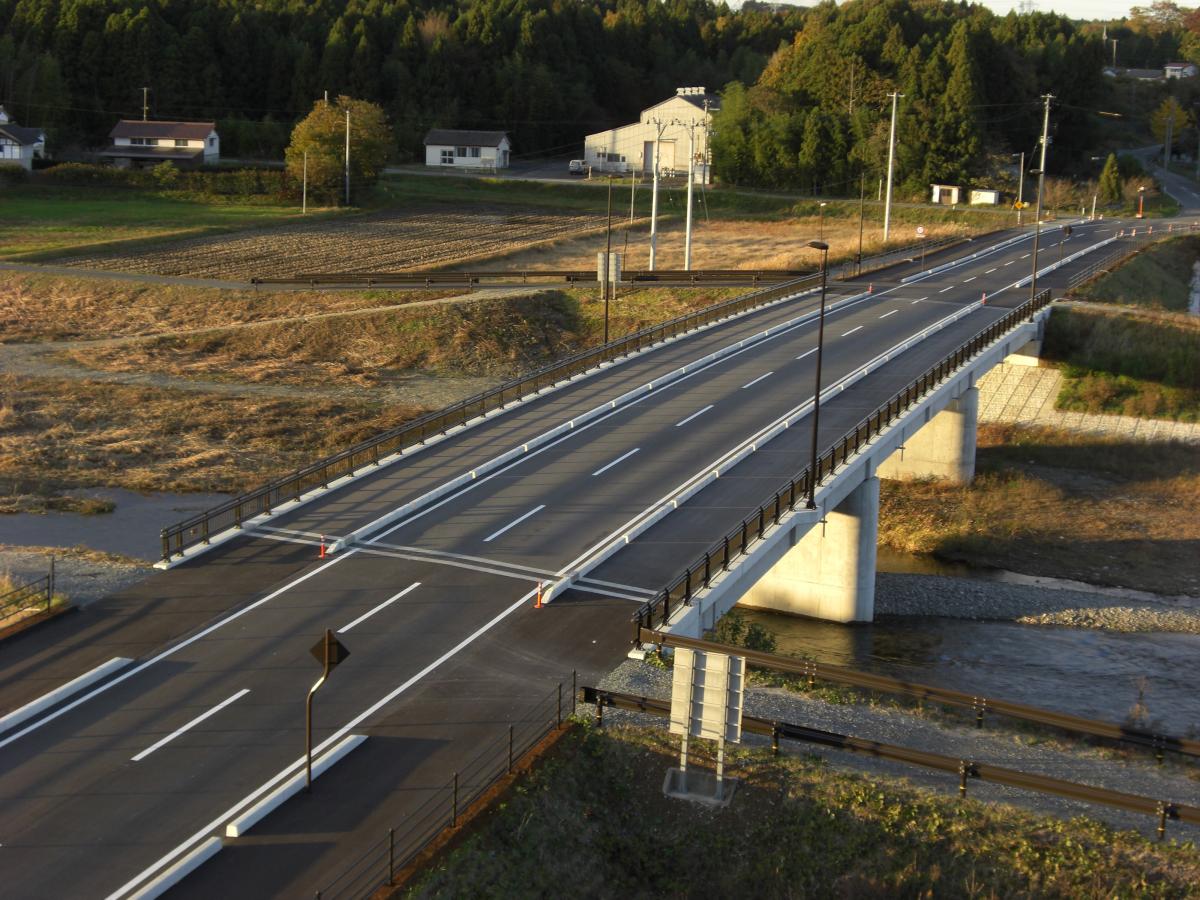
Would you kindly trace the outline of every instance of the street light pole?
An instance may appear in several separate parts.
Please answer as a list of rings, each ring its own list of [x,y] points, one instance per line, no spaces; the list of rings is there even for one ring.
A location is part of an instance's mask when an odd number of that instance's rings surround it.
[[[892,99],[892,114],[889,137],[888,165],[887,170],[887,188],[884,214],[883,239],[886,244],[889,236],[894,166],[896,120],[898,99],[904,96],[892,91],[889,95]]]
[[[651,120],[656,127],[656,138],[654,143],[653,168],[653,178],[650,234],[649,270],[654,272],[656,262],[657,222],[659,179],[660,144],[662,136],[669,123],[656,119]]]
[[[861,274],[861,269],[863,242],[864,214],[865,206],[865,173],[860,171],[860,214],[858,244],[858,250],[856,260],[856,275]]]
[[[608,179],[608,203],[606,233],[606,245],[604,271],[603,275],[604,281],[604,344],[609,343],[609,324],[610,274],[612,270],[611,243],[612,197],[613,178],[610,172]]]
[[[1030,298],[1036,296],[1038,265],[1039,237],[1041,221],[1043,193],[1048,137],[1048,128],[1050,104],[1054,98],[1052,94],[1043,95],[1044,107],[1043,131],[1041,137],[1040,164],[1038,172],[1038,183],[1034,238],[1032,256],[1033,263],[1030,287]]]
[[[819,313],[819,320],[812,431],[811,460],[809,483],[809,496],[806,508],[816,509],[815,494],[818,472],[818,431],[819,421],[824,328],[827,275],[828,245],[820,241],[809,241],[808,247],[822,251],[822,272]]]
[[[1017,209],[1018,213],[1017,222],[1018,226],[1022,225],[1023,221],[1023,189],[1025,170],[1025,154],[1022,150],[1018,155],[1020,156],[1018,179],[1018,190]]]
[[[1139,186],[1138,191],[1138,207],[1137,218],[1139,219],[1143,218],[1144,212],[1143,204],[1145,187],[1143,186]]]
[[[824,212],[827,202],[819,202],[819,240],[823,241],[823,230]]]

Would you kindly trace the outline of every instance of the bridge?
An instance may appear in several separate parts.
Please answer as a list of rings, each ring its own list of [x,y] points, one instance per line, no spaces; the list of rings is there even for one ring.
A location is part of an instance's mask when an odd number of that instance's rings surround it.
[[[162,571],[126,593],[5,647],[0,695],[9,714],[0,723],[0,852],[12,896],[149,896],[174,885],[177,896],[308,894],[345,861],[346,847],[418,804],[485,739],[563,676],[599,677],[629,651],[634,622],[696,635],[737,601],[848,622],[872,617],[877,478],[932,475],[967,480],[973,470],[976,379],[1005,357],[1035,353],[1049,294],[1030,296],[1031,234],[1013,231],[966,243],[859,278],[832,282],[825,318],[817,470],[810,467],[820,292],[813,279],[766,289],[721,308],[597,351],[384,436],[164,531]],[[1058,288],[1130,224],[1100,221],[1044,230],[1038,287]],[[316,697],[313,756],[330,766],[307,794],[280,805],[281,791],[304,775],[304,695],[319,672],[308,651],[328,628],[351,653]]]

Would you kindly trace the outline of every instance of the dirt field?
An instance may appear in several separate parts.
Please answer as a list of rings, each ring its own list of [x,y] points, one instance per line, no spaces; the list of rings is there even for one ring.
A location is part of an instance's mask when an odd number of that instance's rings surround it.
[[[287,277],[310,272],[346,273],[402,270],[494,256],[514,249],[604,226],[604,216],[570,211],[497,206],[457,209],[391,210],[351,217],[258,229],[246,233],[185,239],[139,250],[73,255],[55,261],[65,265],[154,274],[248,280],[252,277]]]

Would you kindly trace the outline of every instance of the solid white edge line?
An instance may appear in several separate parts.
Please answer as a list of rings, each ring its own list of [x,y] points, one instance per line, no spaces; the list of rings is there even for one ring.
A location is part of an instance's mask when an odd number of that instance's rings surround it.
[[[442,664],[460,652],[528,602],[538,591],[534,587],[487,623],[376,702],[316,747],[313,754],[321,753]],[[196,843],[208,836],[209,832],[236,816],[239,811],[288,777],[292,771],[304,765],[306,758],[300,757],[257,789],[148,867],[108,896],[105,900],[118,900]]]
[[[202,844],[198,848],[165,871],[156,879],[131,896],[136,900],[153,900],[173,887],[219,852],[223,846],[222,839],[214,836]]]
[[[130,658],[118,657],[100,665],[0,718],[0,733],[12,728],[31,718],[76,692],[85,688],[115,671],[133,662]],[[6,745],[6,740],[0,747]]]
[[[415,582],[409,586],[353,620],[349,623],[338,630],[337,634],[344,634],[359,624],[406,595],[415,589],[420,586],[421,582]]]
[[[773,371],[769,371],[754,379],[750,382],[742,386],[743,390],[751,387],[773,374]]]
[[[279,588],[257,601],[242,608],[162,652],[139,664],[123,674],[0,742],[0,750],[12,742],[68,712],[139,673],[160,660],[167,658],[227,624],[263,605],[281,594],[343,560],[351,557],[356,552],[353,548]]]
[[[713,404],[710,404],[691,414],[681,421],[676,423],[674,427],[680,427],[688,423],[713,408]]]
[[[862,329],[865,326],[859,325],[842,334],[841,337],[845,337],[850,335]]]
[[[638,452],[640,448],[635,447],[624,454],[608,463],[592,473],[592,478],[599,475]]]
[[[484,539],[484,542],[489,542],[498,537],[535,514],[545,508],[545,504],[540,504],[490,535]]]
[[[225,826],[225,838],[237,838],[243,836],[247,831],[293,796],[305,788],[307,779],[306,772],[297,772],[293,777]],[[313,761],[312,776],[314,780],[367,740],[367,735],[348,735],[331,750]]]
[[[879,319],[884,319],[892,315],[896,314],[899,310],[893,310],[880,316],[879,315]]]
[[[250,692],[249,688],[244,688],[220,703],[201,714],[131,758],[131,762],[138,762],[172,741]]]

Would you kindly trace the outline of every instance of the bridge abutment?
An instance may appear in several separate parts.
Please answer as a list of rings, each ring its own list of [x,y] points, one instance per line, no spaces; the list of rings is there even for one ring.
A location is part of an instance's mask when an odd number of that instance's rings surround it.
[[[822,522],[815,525],[794,544],[739,600],[742,605],[839,622],[865,622],[873,619],[879,503],[879,478],[869,477],[853,490]]]
[[[938,413],[922,424],[910,426],[916,429],[905,437],[903,445],[877,468],[877,476],[895,480],[911,480],[930,477],[961,484],[971,483],[974,477],[979,400],[978,388],[970,387]]]

